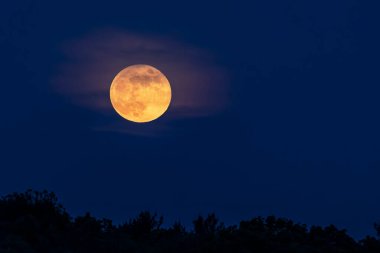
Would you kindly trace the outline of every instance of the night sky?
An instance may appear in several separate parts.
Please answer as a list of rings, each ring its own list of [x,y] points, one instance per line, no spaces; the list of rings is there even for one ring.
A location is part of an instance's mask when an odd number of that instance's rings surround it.
[[[230,224],[259,215],[273,215],[290,218],[302,223],[324,225],[335,224],[357,238],[372,233],[372,223],[380,220],[380,117],[380,62],[379,3],[375,1],[345,0],[313,1],[295,0],[195,2],[191,1],[164,2],[160,1],[5,1],[0,8],[0,65],[1,69],[0,130],[0,195],[32,188],[38,190],[47,189],[55,192],[69,212],[77,216],[89,210],[94,216],[110,218],[120,223],[146,209],[165,215],[168,225],[179,219],[187,225],[199,214],[216,213],[220,219]],[[109,99],[109,88],[114,76],[125,66],[143,63],[155,66],[165,74],[172,84],[173,98],[169,111],[153,123],[139,124],[126,121],[112,109]]]

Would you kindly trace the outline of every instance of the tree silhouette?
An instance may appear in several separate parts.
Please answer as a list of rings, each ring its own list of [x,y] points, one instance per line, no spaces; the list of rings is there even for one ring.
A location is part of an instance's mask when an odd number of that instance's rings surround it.
[[[333,224],[325,227],[317,226],[308,227],[288,219],[271,216],[265,217],[256,217],[249,220],[241,221],[238,226],[226,226],[218,220],[215,214],[210,214],[205,217],[199,215],[193,222],[193,229],[188,231],[179,221],[167,228],[163,228],[163,217],[145,210],[136,217],[118,226],[113,225],[112,220],[95,218],[89,213],[73,218],[67,212],[59,203],[55,194],[47,191],[40,192],[29,190],[23,193],[13,193],[0,198],[0,253],[11,252],[50,253],[124,253],[130,252],[143,253],[215,253],[254,253],[351,253],[380,253],[380,225],[376,223],[374,227],[378,237],[368,236],[358,242],[347,234],[346,230],[338,229]]]
[[[193,221],[194,228],[194,232],[199,235],[212,235],[216,233],[222,229],[223,228],[223,224],[219,223],[219,221],[214,213],[211,214],[210,214],[205,218],[201,217],[203,216],[198,216],[198,218],[197,219]]]

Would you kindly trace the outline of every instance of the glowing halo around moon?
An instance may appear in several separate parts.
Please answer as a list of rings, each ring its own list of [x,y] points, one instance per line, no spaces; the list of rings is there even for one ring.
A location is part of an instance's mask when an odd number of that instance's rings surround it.
[[[113,107],[118,114],[129,121],[140,123],[150,122],[158,118],[164,114],[170,105],[171,99],[171,87],[169,82],[165,75],[157,69],[148,65],[133,65],[124,69],[118,73],[112,82],[110,89],[110,99]]]

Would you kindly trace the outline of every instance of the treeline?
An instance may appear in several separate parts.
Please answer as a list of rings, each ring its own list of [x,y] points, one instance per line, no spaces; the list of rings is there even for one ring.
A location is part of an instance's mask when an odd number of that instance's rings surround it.
[[[195,253],[199,252],[216,253],[259,253],[263,252],[274,253],[314,253],[367,252],[380,253],[380,226],[374,225],[379,237],[368,236],[362,240],[358,241],[349,236],[345,230],[338,229],[333,225],[325,227],[316,226],[308,227],[283,218],[269,217],[258,217],[245,221],[241,221],[237,226],[226,226],[218,220],[214,214],[196,218],[193,223],[193,228],[189,232],[181,223],[176,223],[167,228],[162,227],[163,223],[163,218],[149,212],[142,212],[136,217],[121,225],[114,225],[111,220],[96,218],[88,214],[73,219],[59,203],[55,194],[47,191],[39,192],[30,190],[23,193],[14,193],[0,198],[0,253],[24,252],[29,253],[122,253]]]

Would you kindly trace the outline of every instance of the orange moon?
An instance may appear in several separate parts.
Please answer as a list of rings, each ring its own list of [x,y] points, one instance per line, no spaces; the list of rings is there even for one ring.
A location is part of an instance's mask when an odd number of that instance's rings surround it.
[[[110,89],[110,99],[113,107],[118,114],[129,121],[140,123],[150,122],[162,116],[169,107],[171,99],[171,87],[169,82],[165,75],[157,69],[148,65],[133,65],[124,69],[118,73],[112,82]]]

